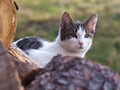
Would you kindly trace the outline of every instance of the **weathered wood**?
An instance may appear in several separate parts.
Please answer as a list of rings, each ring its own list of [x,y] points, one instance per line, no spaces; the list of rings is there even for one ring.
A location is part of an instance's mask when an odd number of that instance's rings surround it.
[[[23,87],[21,86],[21,82],[17,71],[13,63],[10,62],[12,59],[5,49],[1,43],[0,41],[0,90],[23,90]]]
[[[36,76],[35,80],[32,81],[30,85],[27,86],[26,90],[120,90],[120,75],[114,71],[107,67],[91,61],[84,58],[72,57],[69,56],[63,57],[59,55],[55,57],[54,58],[45,68],[44,68],[42,72],[41,72]]]
[[[15,32],[16,32],[17,20],[16,11],[16,7],[15,3],[11,0],[0,0],[0,38],[3,43],[7,49],[8,48],[9,48],[10,45],[13,40]]]
[[[15,46],[16,45],[11,44],[11,45],[8,51],[13,58],[11,61],[14,63],[19,73],[21,79],[25,79],[24,78],[26,75],[34,70],[41,69],[37,66],[38,65],[34,63],[24,52]]]
[[[19,83],[17,83],[18,77],[17,79],[18,75],[18,74],[15,73],[19,73],[20,79],[21,79],[23,84],[26,84],[27,80],[29,81],[33,79],[30,79],[27,77],[34,78],[34,75],[40,71],[39,67],[35,64],[34,63],[30,58],[26,56],[26,54],[16,47],[12,45],[11,44],[13,40],[15,32],[16,32],[17,21],[16,10],[18,10],[18,6],[17,5],[14,1],[10,0],[0,0],[0,33],[1,31],[0,36],[0,40],[8,50],[9,51],[9,55],[7,51],[4,53],[1,51],[0,56],[1,61],[0,66],[0,67],[5,66],[6,66],[6,67],[2,69],[1,67],[0,70],[1,70],[5,70],[4,71],[2,75],[2,71],[0,73],[0,83],[1,85],[0,90],[23,90],[18,87]],[[13,75],[11,77],[7,76],[7,74]],[[13,83],[16,82],[15,86],[13,88]],[[13,67],[11,65],[12,62],[13,66],[15,65],[14,70]],[[2,46],[1,49],[2,50],[4,50],[4,49]],[[8,81],[9,82],[5,84],[6,81]],[[9,80],[11,80],[11,84],[10,82]],[[2,60],[5,59],[4,61]],[[8,71],[7,69],[8,67]],[[16,70],[17,68],[17,72]],[[3,81],[4,79],[4,83]],[[5,87],[6,85],[6,89]],[[9,61],[6,61],[7,60]]]

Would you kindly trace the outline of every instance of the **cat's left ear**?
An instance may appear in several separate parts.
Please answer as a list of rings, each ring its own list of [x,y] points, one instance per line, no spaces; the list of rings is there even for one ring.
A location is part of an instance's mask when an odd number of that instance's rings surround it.
[[[94,14],[96,15],[93,15],[85,22],[87,29],[91,31],[95,31],[96,26],[98,19],[98,14]]]

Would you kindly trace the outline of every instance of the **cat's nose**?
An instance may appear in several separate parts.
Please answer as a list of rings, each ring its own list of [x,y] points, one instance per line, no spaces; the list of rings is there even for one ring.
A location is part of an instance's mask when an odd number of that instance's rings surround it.
[[[79,42],[79,45],[82,46],[83,44],[83,42]]]

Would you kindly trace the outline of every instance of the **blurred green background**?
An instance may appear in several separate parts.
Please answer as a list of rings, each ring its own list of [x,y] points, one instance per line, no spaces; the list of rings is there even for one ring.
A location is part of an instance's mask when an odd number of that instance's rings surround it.
[[[98,13],[99,15],[99,20],[97,26],[96,32],[94,40],[92,47],[87,54],[86,57],[95,61],[96,62],[100,62],[101,64],[109,66],[115,70],[120,73],[120,0],[32,0],[16,0],[17,3],[19,7],[18,16],[18,23],[17,32],[15,38],[15,40],[19,39],[19,38],[27,36],[39,36],[51,40],[49,41],[53,41],[56,37],[58,32],[59,26],[59,22],[61,14],[64,10],[68,11],[71,15],[73,19],[73,20],[77,20],[84,21],[90,16],[93,14]]]

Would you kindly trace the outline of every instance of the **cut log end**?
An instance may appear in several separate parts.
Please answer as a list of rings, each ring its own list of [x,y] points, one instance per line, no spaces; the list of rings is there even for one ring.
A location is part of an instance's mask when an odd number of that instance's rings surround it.
[[[55,57],[54,57],[52,61],[43,69],[43,71],[38,74],[33,82],[31,82],[31,84],[27,86],[26,90],[40,90],[38,89],[45,90],[120,90],[120,75],[116,73],[116,72],[105,66],[103,66],[97,63],[95,63],[91,61],[84,58],[72,57],[63,57],[59,55]]]

